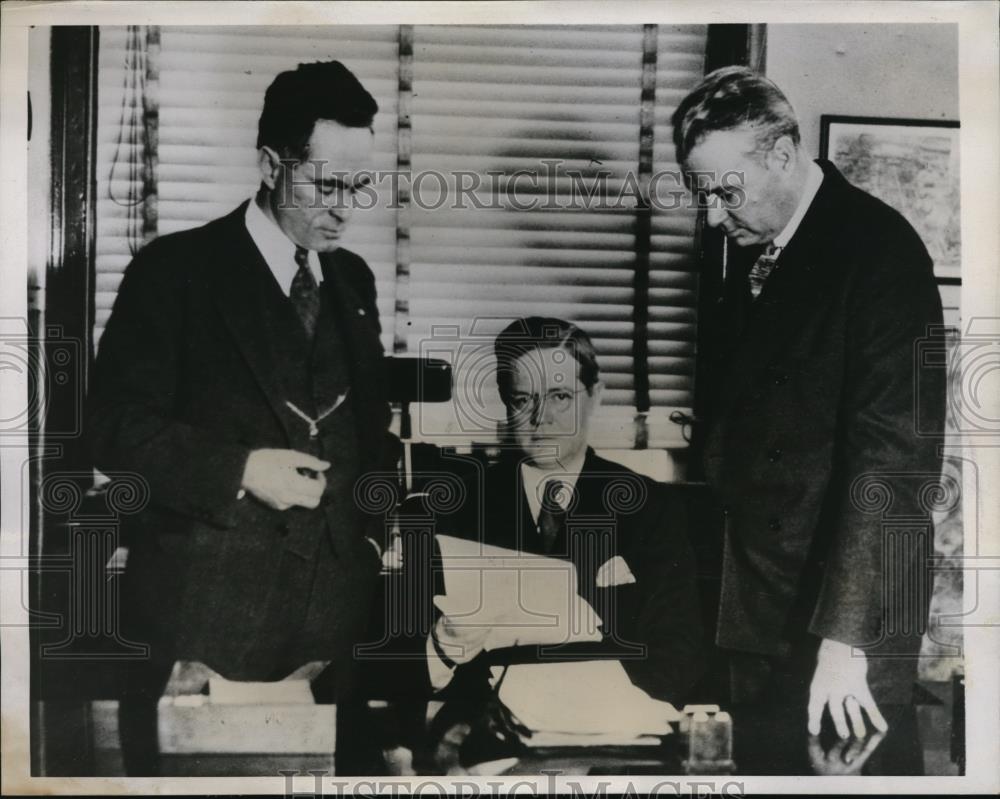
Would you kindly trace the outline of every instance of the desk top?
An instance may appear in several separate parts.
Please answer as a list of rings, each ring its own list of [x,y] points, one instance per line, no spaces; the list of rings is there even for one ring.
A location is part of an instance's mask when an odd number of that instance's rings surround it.
[[[733,719],[733,768],[720,771],[686,767],[686,735],[679,733],[664,737],[658,746],[528,747],[510,742],[498,742],[491,730],[462,727],[458,724],[430,733],[416,745],[423,748],[412,761],[419,774],[467,773],[482,761],[499,761],[505,757],[518,757],[517,762],[499,773],[507,775],[537,775],[553,771],[567,775],[674,775],[720,773],[750,776],[800,776],[819,775],[918,776],[924,774],[922,749],[915,706],[892,706],[881,708],[890,728],[885,735],[877,734],[864,740],[841,741],[830,730],[815,738],[807,734],[805,709],[747,706],[730,708]]]

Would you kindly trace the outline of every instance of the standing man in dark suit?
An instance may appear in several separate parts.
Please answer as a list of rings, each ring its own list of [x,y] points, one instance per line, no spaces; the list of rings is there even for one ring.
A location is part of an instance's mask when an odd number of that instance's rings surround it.
[[[511,448],[493,465],[468,483],[461,506],[436,518],[435,531],[516,550],[569,560],[576,566],[578,592],[596,611],[602,621],[603,649],[617,653],[632,682],[656,698],[681,703],[702,671],[702,640],[694,561],[679,487],[661,484],[596,455],[587,443],[593,416],[600,403],[602,385],[595,350],[588,335],[575,325],[555,318],[531,317],[514,321],[495,340],[498,390],[506,409]],[[439,617],[427,645],[430,683],[438,690],[450,682],[453,668],[463,663],[467,683],[487,630],[463,625],[444,614]],[[479,674],[471,678],[483,683],[488,673],[485,657],[479,657]]]
[[[349,695],[353,679],[352,645],[360,639],[380,563],[352,494],[359,475],[379,465],[389,419],[381,378],[382,351],[373,274],[360,257],[340,247],[339,240],[350,220],[352,196],[369,181],[376,102],[349,70],[335,62],[305,64],[277,76],[267,91],[258,131],[259,192],[231,213],[200,228],[161,237],[143,249],[128,268],[100,346],[89,401],[89,435],[98,469],[137,472],[149,486],[149,503],[135,525],[124,582],[124,631],[129,639],[150,643],[150,660],[131,670],[123,692],[121,735],[128,770],[155,771],[155,704],[175,660],[198,660],[231,680],[276,680],[312,660],[332,661],[338,700]]]
[[[727,275],[718,318],[701,320],[721,331],[707,356],[715,373],[705,455],[707,476],[726,512],[726,537],[717,643],[733,651],[731,685],[733,702],[803,697],[810,732],[818,734],[825,706],[840,736],[866,734],[862,710],[878,730],[887,727],[879,705],[909,702],[929,599],[925,558],[932,552],[929,536],[906,541],[888,528],[865,492],[883,485],[894,516],[927,520],[921,494],[937,482],[941,465],[936,440],[917,431],[942,428],[944,389],[937,376],[917,373],[914,347],[943,316],[928,252],[913,229],[897,211],[849,184],[829,161],[812,162],[801,145],[795,112],[775,84],[745,68],[728,67],[712,73],[682,101],[673,116],[676,154],[691,188],[708,203],[707,223],[722,230],[728,241]]]

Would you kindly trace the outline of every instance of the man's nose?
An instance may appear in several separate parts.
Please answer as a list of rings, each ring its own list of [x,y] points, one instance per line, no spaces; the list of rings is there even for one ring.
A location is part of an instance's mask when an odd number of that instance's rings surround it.
[[[537,427],[544,423],[551,423],[552,417],[550,407],[550,403],[547,403],[545,397],[541,397],[534,401],[531,416],[531,422],[534,427]]]
[[[714,228],[719,226],[727,219],[727,213],[724,209],[716,207],[709,207],[706,211],[706,221],[709,226]]]
[[[353,210],[353,195],[345,191],[344,195],[331,204],[328,210],[330,214],[342,222],[347,222],[351,217]]]

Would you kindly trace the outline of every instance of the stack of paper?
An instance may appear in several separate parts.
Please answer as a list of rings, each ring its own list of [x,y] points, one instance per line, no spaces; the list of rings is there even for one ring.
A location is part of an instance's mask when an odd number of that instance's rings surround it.
[[[570,561],[534,555],[440,534],[437,539],[442,556],[446,595],[434,600],[454,625],[487,627],[486,650],[519,645],[552,645],[601,640],[600,619],[589,604],[578,595],[576,568]],[[494,678],[503,671],[498,697],[533,734],[527,742],[532,745],[590,745],[659,743],[656,737],[671,733],[670,723],[681,718],[671,704],[655,700],[632,683],[619,660],[601,660],[511,665],[504,670],[494,666]]]
[[[309,681],[302,679],[289,679],[272,682],[231,681],[220,678],[209,679],[209,702],[213,704],[253,705],[272,704],[278,705],[299,704],[315,704]]]
[[[437,540],[441,552],[446,594],[434,601],[456,626],[488,627],[485,649],[489,650],[519,645],[552,645],[601,640],[600,619],[593,609],[577,592],[576,567],[569,561],[540,556],[438,534]]]
[[[509,666],[499,687],[499,698],[520,722],[537,734],[528,742],[538,745],[553,745],[557,742],[580,744],[585,736],[599,744],[633,742],[641,736],[660,736],[671,733],[669,723],[680,720],[680,715],[670,703],[655,700],[631,682],[619,660],[528,664]]]

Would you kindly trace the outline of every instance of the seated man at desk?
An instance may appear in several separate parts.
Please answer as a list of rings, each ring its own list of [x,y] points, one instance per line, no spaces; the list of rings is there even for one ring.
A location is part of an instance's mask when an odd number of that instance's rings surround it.
[[[466,494],[458,509],[435,517],[435,532],[477,540],[484,544],[571,561],[576,569],[578,593],[600,616],[603,657],[619,657],[631,682],[653,697],[679,704],[700,675],[702,637],[693,559],[679,487],[659,483],[598,456],[587,444],[590,424],[601,400],[602,385],[594,346],[585,332],[571,323],[551,318],[531,317],[513,322],[496,338],[497,384],[506,409],[510,446],[496,463],[465,484]],[[432,688],[451,698],[462,684],[479,694],[499,653],[482,651],[489,629],[463,625],[445,613],[439,615],[427,642],[428,675]]]

